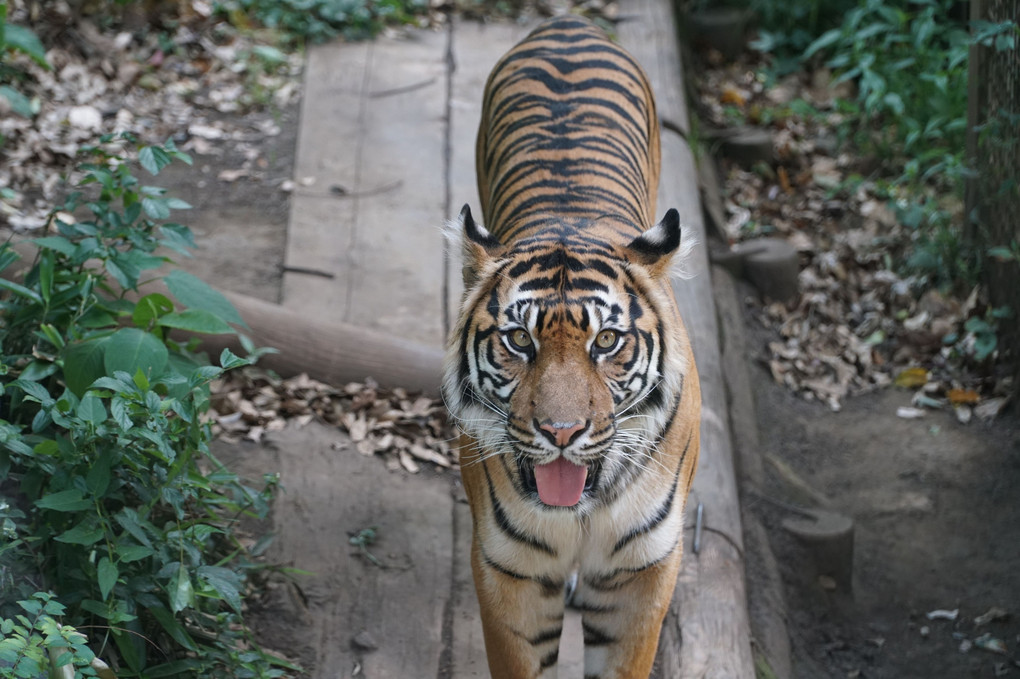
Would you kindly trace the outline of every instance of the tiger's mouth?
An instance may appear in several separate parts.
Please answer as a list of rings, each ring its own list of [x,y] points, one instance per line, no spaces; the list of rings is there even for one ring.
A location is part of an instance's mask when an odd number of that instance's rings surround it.
[[[516,460],[523,490],[526,494],[538,496],[538,487],[535,475],[535,462],[533,458],[519,455]],[[587,473],[583,490],[583,494],[589,494],[597,490],[602,472],[602,464],[600,459],[587,464]]]

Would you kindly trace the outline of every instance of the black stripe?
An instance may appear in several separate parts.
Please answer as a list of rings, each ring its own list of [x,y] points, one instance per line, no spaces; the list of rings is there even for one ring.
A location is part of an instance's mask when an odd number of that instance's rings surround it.
[[[651,531],[669,516],[675,496],[679,479],[679,472],[680,468],[678,467],[670,490],[665,500],[652,517],[640,525],[632,529],[618,540],[615,544],[611,553],[611,557],[615,555],[625,546],[638,537]]]
[[[638,571],[620,568],[613,571],[607,574],[594,574],[584,576],[584,582],[587,587],[596,591],[603,592],[610,592],[618,590],[630,583],[633,578],[618,580],[619,576],[626,574],[632,575]]]
[[[493,514],[496,524],[505,535],[515,541],[556,557],[556,552],[551,546],[534,536],[526,534],[513,525],[496,496],[494,486],[487,466],[483,466],[485,473]]]
[[[510,569],[492,560],[483,550],[482,552],[482,556],[484,564],[499,573],[508,577],[519,580],[535,580],[530,576],[524,575]]]
[[[540,670],[544,670],[556,664],[558,660],[558,647],[556,647],[543,657],[540,662]]]
[[[525,580],[533,582],[537,584],[541,587],[541,596],[548,598],[549,597],[555,595],[559,596],[562,591],[562,584],[548,576],[529,576],[519,573],[504,566],[491,559],[482,548],[480,551],[483,563],[488,567],[501,574],[516,580]]]
[[[670,430],[679,412],[679,408],[683,397],[684,387],[684,376],[680,375],[680,384],[673,405],[666,423],[657,437],[653,447],[658,448],[658,447]],[[691,440],[690,437],[681,458],[681,463],[687,452],[687,447],[689,447]],[[693,428],[690,436],[693,437]]]
[[[562,632],[562,626],[558,626],[541,632],[534,637],[528,639],[529,643],[534,646],[537,646],[550,641],[557,641],[560,639]]]
[[[682,532],[667,551],[661,556],[651,560],[636,568],[618,568],[608,573],[588,575],[584,576],[584,583],[590,588],[597,591],[605,592],[618,591],[633,581],[634,577],[617,580],[620,576],[637,574],[657,565],[672,555],[675,551],[682,537]]]
[[[568,277],[566,290],[579,290],[600,292],[608,294],[609,290],[608,286],[600,281],[591,278],[580,276]]]
[[[605,632],[593,626],[589,625],[586,621],[582,621],[583,640],[585,646],[605,646],[615,644],[617,639]]]
[[[569,607],[583,613],[596,614],[615,613],[618,609],[618,607],[610,604],[606,605],[602,605],[590,603],[576,603],[572,602]]]

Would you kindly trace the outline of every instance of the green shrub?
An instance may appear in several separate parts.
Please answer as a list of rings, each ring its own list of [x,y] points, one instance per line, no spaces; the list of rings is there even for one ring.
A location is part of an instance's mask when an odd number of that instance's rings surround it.
[[[912,0],[908,3],[879,0],[863,0],[845,16],[841,26],[823,33],[806,49],[802,58],[809,59],[816,54],[828,54],[825,65],[840,74],[836,82],[852,80],[857,84],[859,115],[848,119],[862,152],[873,151],[896,165],[903,181],[941,183],[943,188],[958,189],[967,172],[962,158],[967,127],[967,74],[969,50],[973,44],[993,45],[997,49],[1013,49],[1017,32],[1016,22],[975,24],[973,33],[953,15],[955,0]]]
[[[25,117],[32,117],[38,110],[38,103],[28,99],[15,85],[22,83],[28,77],[22,70],[9,64],[9,56],[15,52],[21,52],[43,67],[49,69],[49,65],[45,55],[45,50],[38,38],[32,31],[24,27],[7,23],[7,2],[0,2],[0,98],[5,99],[14,112]]]
[[[771,69],[774,75],[781,76],[800,69],[802,52],[823,32],[840,25],[843,16],[857,4],[857,0],[751,0],[750,7],[754,10],[758,25],[758,36],[750,45],[755,49],[773,55]]]
[[[96,676],[91,664],[95,656],[87,644],[86,637],[69,625],[61,625],[55,618],[64,616],[65,608],[48,593],[36,592],[31,599],[16,602],[23,612],[10,619],[0,619],[0,670],[3,676],[33,679],[44,675],[47,667],[57,668],[69,665],[74,668],[77,676]]]
[[[226,321],[241,324],[240,316],[223,296],[184,271],[174,271],[162,279],[175,300],[159,292],[141,293],[155,278],[145,273],[169,261],[160,248],[186,253],[193,241],[188,227],[167,221],[172,211],[189,207],[160,189],[140,184],[124,156],[105,150],[112,139],[104,136],[100,146],[86,150],[92,161],[81,165],[83,192],[75,192],[54,216],[52,234],[32,240],[38,251],[21,283],[0,278],[0,532],[0,590],[14,594],[0,602],[0,618],[16,619],[9,600],[50,590],[65,608],[64,622],[88,633],[94,650],[118,667],[118,676],[271,677],[283,675],[277,661],[259,649],[244,626],[242,615],[247,573],[255,566],[237,538],[236,523],[244,515],[266,517],[274,486],[271,478],[261,491],[246,487],[209,454],[210,429],[202,418],[209,405],[209,382],[227,370],[250,364],[260,352],[241,359],[226,349],[213,366],[196,349],[195,342],[174,339],[171,330],[211,333],[234,332]],[[169,144],[140,148],[137,162],[154,175],[174,159],[191,160]],[[6,244],[0,247],[0,273],[15,263],[19,256]],[[0,676],[11,676],[0,662]]]
[[[1016,21],[967,23],[959,15],[959,5],[952,0],[859,0],[838,25],[821,33],[803,50],[802,62],[823,64],[837,75],[835,82],[853,81],[857,87],[854,99],[837,101],[837,135],[854,143],[856,153],[880,162],[880,170],[872,178],[892,185],[901,222],[911,230],[912,248],[902,268],[920,283],[960,289],[976,284],[984,262],[983,254],[961,234],[964,183],[975,175],[965,158],[967,130],[968,61],[971,48],[977,44],[1001,51],[1016,49],[1018,30]],[[773,48],[781,61],[784,49],[821,25],[814,12],[805,20],[793,9],[787,14],[792,23],[782,30],[796,32],[797,38],[759,40],[759,48]],[[999,135],[991,124],[979,132],[982,143]],[[778,11],[779,4],[763,0],[762,5]],[[802,9],[815,6],[802,1],[794,4]]]
[[[427,0],[224,0],[217,4],[221,11],[231,12],[239,10],[253,18],[265,27],[279,30],[301,41],[320,42],[339,35],[349,38],[358,39],[370,37],[378,33],[384,25],[392,23],[409,23],[417,16],[427,11],[429,7]]]

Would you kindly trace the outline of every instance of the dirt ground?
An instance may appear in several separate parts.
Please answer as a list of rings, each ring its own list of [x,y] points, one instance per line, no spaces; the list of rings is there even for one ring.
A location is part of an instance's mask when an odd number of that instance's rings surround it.
[[[170,189],[171,194],[192,204],[191,211],[175,213],[175,217],[193,230],[197,246],[192,259],[176,257],[178,264],[206,281],[225,289],[272,302],[279,302],[289,211],[289,196],[281,187],[284,181],[292,179],[297,135],[298,104],[285,109],[249,114],[244,119],[251,133],[246,140],[258,147],[259,155],[248,163],[251,167],[250,174],[228,182],[218,178],[221,172],[232,172],[244,167],[247,159],[234,143],[224,142],[217,147],[218,154],[199,155],[192,150],[193,166],[175,162],[165,168],[151,183]],[[253,139],[259,128],[258,123],[268,118],[273,120],[279,129],[279,134]]]
[[[1020,677],[1020,513],[1020,422],[1009,414],[992,423],[958,424],[950,413],[933,413],[914,421],[895,416],[896,407],[909,404],[910,392],[891,389],[849,399],[840,414],[797,398],[775,384],[757,358],[769,335],[748,312],[745,317],[762,452],[784,461],[804,482],[828,498],[833,508],[856,519],[852,593],[825,588],[806,549],[779,525],[788,512],[766,498],[745,498],[765,525],[783,575],[796,678]],[[227,148],[222,156],[195,156],[195,170],[173,165],[155,181],[195,207],[180,218],[194,229],[199,248],[194,258],[180,264],[217,286],[274,301],[278,300],[289,202],[279,183],[292,175],[297,108],[273,113],[282,133],[264,140],[255,175],[228,182],[217,180],[220,171],[237,169],[244,159]],[[968,645],[985,632],[1002,642],[1009,653],[1001,654]],[[787,501],[782,480],[770,473],[763,496]],[[996,606],[1011,616],[978,628],[973,619]],[[929,620],[925,614],[936,609],[959,610],[956,620]],[[264,639],[269,648],[287,646],[287,639]]]
[[[847,400],[841,413],[832,413],[823,404],[806,402],[776,385],[756,356],[769,334],[747,315],[749,358],[763,454],[783,460],[807,484],[829,499],[834,510],[853,516],[856,524],[852,592],[825,589],[808,550],[779,525],[789,512],[764,499],[747,498],[751,510],[764,522],[784,580],[796,678],[838,677],[895,678],[1020,676],[1020,569],[1020,506],[1016,494],[1020,484],[1020,422],[1008,414],[991,423],[959,424],[951,413],[931,413],[911,421],[896,416],[896,408],[910,404],[911,392],[892,388]],[[1009,653],[1000,654],[969,645],[986,632],[1003,642]],[[789,484],[774,472],[767,475],[765,496],[782,499]],[[1011,617],[978,627],[973,620],[995,606],[1005,610]],[[959,609],[957,620],[927,619],[928,612]]]

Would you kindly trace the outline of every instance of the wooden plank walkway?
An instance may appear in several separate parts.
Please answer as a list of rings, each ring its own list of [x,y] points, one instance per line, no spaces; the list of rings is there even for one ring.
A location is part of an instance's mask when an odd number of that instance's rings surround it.
[[[474,177],[474,141],[485,77],[499,56],[528,32],[530,26],[455,21],[441,32],[412,32],[408,38],[382,38],[370,43],[324,45],[310,49],[295,174],[299,187],[293,196],[282,296],[283,306],[314,318],[358,324],[426,344],[440,345],[460,299],[460,272],[446,261],[440,227],[467,202],[480,213]],[[305,585],[308,605],[300,625],[316,659],[314,678],[361,675],[373,679],[421,677],[460,679],[488,677],[468,558],[471,520],[454,475],[429,473],[416,476],[387,472],[378,460],[361,457],[334,432],[286,431],[274,437],[285,493],[276,506],[282,540],[275,549],[296,567],[316,573]],[[742,562],[742,540],[707,258],[702,248],[692,264],[699,276],[675,287],[694,345],[703,389],[702,458],[688,510],[690,528],[675,602],[664,628],[656,677],[753,677]],[[661,116],[682,131],[688,126],[671,6],[666,0],[634,0],[626,4],[618,38],[646,68],[656,90]],[[676,206],[696,238],[705,241],[693,155],[681,135],[663,132],[663,175],[658,212]],[[351,552],[347,533],[377,524],[380,549],[391,568],[382,569]],[[578,620],[572,618],[561,654],[561,679],[581,679]],[[697,555],[692,548],[694,511],[703,504],[704,526]],[[377,647],[365,650],[351,640],[365,632]]]

